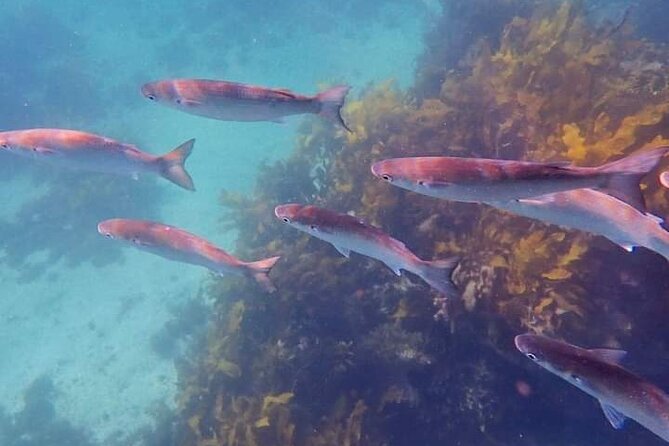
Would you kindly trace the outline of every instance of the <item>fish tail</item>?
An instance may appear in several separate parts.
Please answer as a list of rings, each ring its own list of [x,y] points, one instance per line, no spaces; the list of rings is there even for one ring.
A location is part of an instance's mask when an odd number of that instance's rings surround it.
[[[639,186],[641,179],[657,166],[662,158],[669,150],[669,146],[662,146],[657,148],[641,153],[631,155],[621,159],[602,165],[599,169],[601,173],[609,174],[607,182],[601,189],[605,192],[627,203],[640,210],[645,211],[645,202]]]
[[[192,178],[186,170],[184,164],[192,151],[195,139],[190,139],[179,146],[170,152],[162,156],[157,159],[161,175],[170,181],[188,190],[194,191],[195,189]]]
[[[422,261],[421,267],[419,268],[418,275],[433,288],[438,291],[446,297],[456,296],[458,292],[456,287],[450,278],[459,261],[459,257],[452,257],[447,259],[431,261]]]
[[[318,114],[339,124],[349,132],[352,132],[343,119],[341,115],[341,109],[344,103],[346,96],[350,89],[350,87],[346,85],[340,85],[328,89],[318,94],[316,97],[321,106],[320,110]]]
[[[247,263],[247,266],[250,270],[251,274],[258,283],[267,291],[271,293],[276,290],[269,277],[269,273],[280,257],[274,257],[268,258],[253,262]]]

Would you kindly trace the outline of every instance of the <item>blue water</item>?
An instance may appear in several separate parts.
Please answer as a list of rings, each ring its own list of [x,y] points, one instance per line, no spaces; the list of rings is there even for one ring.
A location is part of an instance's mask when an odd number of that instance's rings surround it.
[[[422,48],[422,36],[439,6],[429,3],[397,2],[361,8],[359,2],[283,2],[279,8],[259,1],[142,1],[86,2],[23,1],[3,5],[0,11],[2,67],[0,92],[3,130],[37,127],[72,128],[96,133],[134,144],[151,153],[164,153],[191,137],[198,139],[188,165],[198,192],[192,194],[162,180],[119,178],[64,171],[0,154],[0,169],[4,192],[0,216],[3,226],[0,305],[0,407],[9,414],[22,411],[25,391],[37,378],[48,377],[55,389],[52,400],[56,414],[101,442],[129,436],[152,421],[156,406],[173,407],[177,381],[172,357],[157,354],[151,343],[184,303],[195,297],[209,276],[205,270],[189,268],[132,250],[122,250],[98,240],[94,221],[112,217],[151,218],[188,229],[232,250],[235,236],[220,229],[218,198],[221,190],[248,192],[255,181],[259,163],[279,159],[291,151],[300,117],[281,123],[227,123],[204,119],[156,106],[140,96],[139,87],[146,81],[174,77],[193,77],[234,80],[289,89],[311,95],[330,82],[345,82],[354,86],[353,96],[371,83],[392,79],[404,87],[412,82],[415,60]],[[84,194],[85,206],[62,204]]]
[[[458,71],[481,50],[441,44],[468,40],[479,31],[454,28],[437,38],[429,32],[441,22],[447,0],[341,0],[337,1],[201,0],[74,1],[23,0],[0,6],[0,131],[42,127],[79,129],[134,144],[152,154],[164,154],[190,138],[196,138],[195,148],[186,165],[195,182],[196,192],[189,192],[157,177],[132,178],[67,170],[0,153],[0,333],[0,446],[148,446],[173,444],[161,421],[177,415],[185,362],[203,360],[190,350],[209,335],[211,315],[220,316],[209,288],[222,282],[207,271],[108,242],[95,231],[98,221],[116,217],[156,220],[191,231],[230,251],[235,251],[238,232],[224,224],[221,192],[252,195],[257,185],[276,184],[261,167],[289,157],[298,143],[300,124],[321,117],[290,117],[284,122],[223,122],[190,115],[151,103],[140,94],[140,86],[149,81],[179,77],[221,79],[288,89],[310,96],[333,84],[350,84],[349,103],[386,81],[420,98],[438,95],[443,79],[412,92],[426,58],[449,66],[444,76]],[[537,367],[519,365],[524,358],[510,359],[512,338],[499,342],[493,324],[474,313],[455,346],[448,345],[457,324],[430,320],[403,339],[400,310],[382,309],[396,321],[378,322],[368,345],[355,348],[389,364],[423,341],[422,335],[449,340],[436,344],[441,353],[472,362],[433,375],[462,380],[467,373],[484,383],[509,384],[494,396],[481,387],[462,389],[462,400],[427,401],[450,415],[458,403],[462,414],[479,416],[481,445],[599,445],[611,437],[626,445],[663,444],[636,424],[621,433],[609,428],[595,401]],[[633,22],[638,36],[667,43],[666,29],[645,8],[669,11],[659,0],[647,2],[590,0],[586,2],[591,26]],[[435,379],[421,396],[406,379],[397,383],[398,407],[393,413],[395,446],[413,445],[414,436],[434,437],[428,432],[403,431],[403,420],[412,419],[418,425],[448,425],[455,433],[459,420],[441,420],[442,412],[416,421],[411,406],[449,393],[451,383]],[[666,350],[661,338],[646,352],[647,339],[627,339],[627,347],[636,351],[637,368],[667,391],[669,361],[655,354]],[[661,275],[662,258],[625,256],[631,266],[615,272],[616,279],[635,290],[634,280]],[[517,438],[517,443],[498,440],[484,428],[504,394],[516,397],[505,414],[525,410],[500,438]],[[414,294],[420,285],[388,274],[391,291]],[[450,9],[450,14],[475,17],[482,29],[495,18],[482,16],[474,0],[470,10]],[[593,319],[621,327],[628,323],[624,308],[614,308],[615,314]],[[477,345],[465,330],[488,332],[498,344]],[[355,290],[366,311],[377,303],[365,301],[366,287],[376,292],[383,286],[375,283]],[[483,357],[509,364],[506,370],[492,377]],[[418,368],[408,373],[398,360],[398,372],[416,380],[434,378]],[[516,3],[518,14],[542,2],[499,0],[500,4]],[[303,336],[293,348],[297,351],[312,349],[314,340]],[[625,305],[648,302],[653,296],[631,294]],[[656,319],[644,333],[667,334]],[[467,445],[459,438],[446,438],[441,445]],[[352,268],[368,268],[359,257],[352,258]],[[389,344],[388,351],[376,352],[374,341]],[[260,394],[278,394],[286,389],[261,389]],[[277,350],[288,349],[281,338],[274,343]],[[439,53],[443,48],[460,49],[451,53]],[[439,364],[426,357],[420,364]],[[344,342],[341,351],[356,350]],[[601,436],[590,439],[590,428]],[[669,63],[649,60],[648,65]],[[662,288],[660,283],[642,289]]]

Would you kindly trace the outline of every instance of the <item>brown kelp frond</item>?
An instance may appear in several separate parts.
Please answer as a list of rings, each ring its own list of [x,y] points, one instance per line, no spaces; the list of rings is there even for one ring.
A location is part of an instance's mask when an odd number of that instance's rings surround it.
[[[253,195],[222,194],[224,227],[238,232],[238,253],[246,259],[282,255],[271,276],[279,291],[272,296],[262,294],[245,282],[215,281],[208,292],[216,302],[214,323],[206,346],[194,363],[182,369],[180,407],[192,434],[189,446],[260,444],[307,446],[331,445],[432,444],[456,439],[463,444],[538,444],[538,428],[516,418],[527,410],[531,386],[524,382],[510,342],[512,332],[531,331],[584,339],[594,344],[614,343],[632,334],[650,332],[658,324],[638,322],[664,312],[666,261],[650,253],[628,254],[603,238],[537,222],[481,205],[441,201],[398,189],[371,176],[370,163],[392,157],[441,155],[571,162],[580,165],[596,165],[669,142],[669,88],[664,62],[669,56],[667,47],[635,37],[630,23],[614,28],[593,24],[582,2],[444,0],[447,13],[430,36],[414,88],[405,93],[390,81],[370,88],[357,98],[350,97],[344,113],[353,133],[334,128],[317,119],[305,121],[289,158],[261,168]],[[462,259],[453,276],[462,296],[448,303],[449,321],[435,320],[434,295],[427,285],[410,276],[396,277],[381,263],[355,255],[346,260],[331,246],[285,226],[273,216],[273,206],[288,202],[312,203],[357,216],[388,231],[426,261],[457,255]],[[650,175],[642,187],[650,208],[659,215],[669,214],[669,195]],[[522,423],[526,437],[509,436],[508,426]],[[644,300],[645,308],[625,298],[631,293]],[[559,419],[541,427],[562,429]]]

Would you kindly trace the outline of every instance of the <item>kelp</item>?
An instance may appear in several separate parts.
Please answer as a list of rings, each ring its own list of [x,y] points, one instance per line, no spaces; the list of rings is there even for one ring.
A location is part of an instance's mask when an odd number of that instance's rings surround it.
[[[530,331],[596,344],[618,344],[633,336],[648,337],[659,325],[641,321],[653,311],[628,303],[630,293],[644,297],[644,303],[660,313],[666,262],[652,252],[630,255],[601,237],[548,225],[483,206],[437,200],[400,190],[374,178],[369,171],[371,162],[390,157],[442,155],[570,162],[594,166],[668,141],[669,90],[661,61],[669,56],[667,48],[636,37],[630,23],[598,24],[588,18],[583,3],[500,0],[492,2],[445,1],[447,17],[439,21],[420,63],[415,86],[406,93],[391,82],[381,83],[350,99],[343,113],[354,132],[349,133],[316,119],[303,122],[291,157],[260,169],[260,179],[251,197],[222,193],[223,226],[239,232],[238,252],[245,257],[283,256],[271,274],[279,291],[270,297],[248,282],[213,282],[208,294],[216,301],[215,320],[206,345],[194,362],[182,368],[180,408],[192,436],[188,445],[416,445],[450,441],[465,444],[560,444],[559,433],[568,421],[544,401],[530,398],[531,386],[521,379],[525,364],[512,345],[513,334]],[[280,223],[272,213],[274,205],[293,201],[311,203],[356,215],[405,242],[420,258],[433,259],[457,255],[462,259],[453,276],[461,295],[447,302],[414,276],[397,278],[379,262],[357,256],[343,258],[331,246]],[[652,210],[663,216],[667,211],[667,194],[651,176],[642,187]],[[551,411],[552,416],[537,423],[520,414]],[[447,58],[439,51],[451,45],[459,57]],[[454,39],[452,24],[460,30],[477,30]],[[625,444],[621,436],[607,440],[608,444]]]

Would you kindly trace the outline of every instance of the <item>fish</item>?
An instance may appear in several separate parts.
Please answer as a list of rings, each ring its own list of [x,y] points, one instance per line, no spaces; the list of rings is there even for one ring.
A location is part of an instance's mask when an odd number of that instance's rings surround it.
[[[151,101],[191,114],[224,121],[264,121],[283,122],[283,118],[287,116],[310,113],[322,116],[337,123],[350,132],[352,132],[341,116],[341,110],[350,87],[346,85],[337,85],[313,96],[306,96],[295,93],[287,89],[279,89],[219,80],[193,79],[172,79],[155,81],[144,84],[141,88],[142,95]]]
[[[626,354],[624,350],[602,349],[586,349],[540,335],[524,334],[515,337],[515,344],[518,350],[538,365],[567,381],[581,390],[598,400],[607,420],[616,429],[621,429],[628,418],[637,422],[664,440],[669,442],[669,396],[658,387],[622,367],[620,363]]]
[[[669,146],[662,146],[595,167],[579,167],[563,163],[547,163],[475,158],[447,157],[416,157],[388,159],[376,162],[370,167],[373,175],[393,185],[425,195],[442,199],[466,202],[482,203],[529,198],[547,194],[583,188],[595,188],[627,202],[641,210],[646,209],[639,185],[640,180],[658,165],[661,159],[669,150]]]
[[[208,241],[198,236],[176,227],[152,221],[115,218],[100,222],[97,227],[98,233],[110,239],[120,241],[141,250],[175,261],[204,267],[220,275],[232,275],[253,277],[268,293],[276,290],[269,277],[269,273],[280,257],[278,256],[250,262],[241,261]]]
[[[434,289],[446,296],[456,295],[456,288],[450,278],[452,273],[458,262],[458,258],[454,257],[442,260],[426,261],[419,258],[400,241],[391,237],[380,229],[370,225],[350,215],[338,213],[331,210],[310,205],[291,203],[277,206],[275,210],[276,217],[289,225],[310,235],[332,244],[336,250],[347,258],[354,252],[381,261],[391,269],[395,275],[400,276],[402,270],[410,272],[420,277]]]
[[[632,206],[605,193],[591,189],[579,189],[570,191],[555,193],[533,198],[493,203],[488,203],[495,207],[526,217],[567,228],[580,230],[605,237],[630,253],[637,247],[644,247],[657,253],[669,260],[669,233],[662,226],[663,220],[655,215],[642,212]]]
[[[188,140],[165,155],[157,156],[139,150],[136,146],[124,143],[102,136],[76,130],[38,128],[0,132],[0,151],[45,162],[54,165],[79,170],[130,176],[136,178],[141,174],[156,174],[187,190],[194,191],[195,189],[192,178],[186,170],[184,164],[192,151],[195,139]]]

